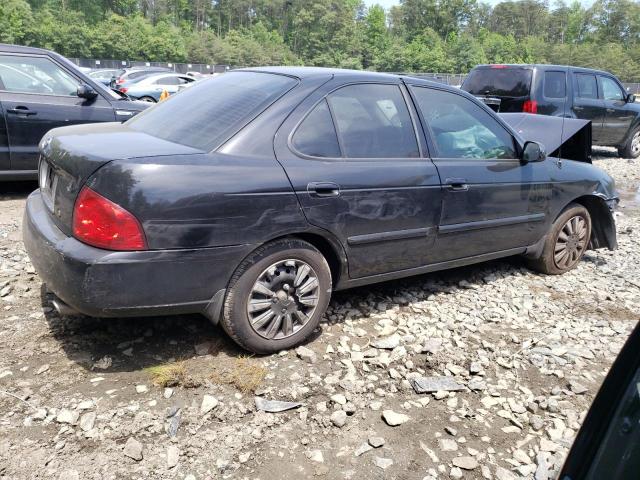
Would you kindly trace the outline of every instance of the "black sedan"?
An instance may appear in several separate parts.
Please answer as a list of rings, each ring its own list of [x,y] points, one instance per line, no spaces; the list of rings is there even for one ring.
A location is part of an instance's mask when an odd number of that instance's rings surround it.
[[[552,117],[509,118],[517,130],[471,95],[442,85],[395,75],[329,69],[276,67],[232,72],[197,84],[122,124],[87,125],[61,128],[49,132],[41,142],[40,188],[28,198],[23,228],[25,243],[32,262],[56,298],[58,311],[105,317],[200,312],[223,327],[238,344],[257,353],[272,352],[298,345],[318,326],[332,291],[514,255],[525,255],[535,270],[558,275],[575,267],[588,248],[616,248],[615,226],[611,211],[618,198],[612,178],[579,155],[573,137],[567,141],[575,161],[546,156],[543,145],[529,139],[549,138],[551,152],[562,151],[554,136],[532,126],[532,121],[563,121]]]

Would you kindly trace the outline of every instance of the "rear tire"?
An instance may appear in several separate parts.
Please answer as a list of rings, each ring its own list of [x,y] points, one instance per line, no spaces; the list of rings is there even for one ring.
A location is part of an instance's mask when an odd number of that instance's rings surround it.
[[[258,354],[266,354],[288,349],[301,343],[316,329],[329,303],[332,286],[331,272],[326,260],[314,246],[300,239],[291,238],[274,241],[258,248],[238,266],[231,279],[225,300],[221,325],[230,337],[241,347]]]
[[[562,274],[576,267],[589,246],[591,234],[591,218],[586,208],[576,203],[570,203],[552,225],[545,241],[541,257],[529,261],[529,265],[532,269],[546,274],[555,275]]]
[[[140,101],[151,103],[157,103],[157,101],[152,97],[148,96],[144,96],[137,99]]]
[[[633,159],[640,157],[640,127],[638,127],[633,130],[626,144],[618,149],[619,155],[624,158]]]

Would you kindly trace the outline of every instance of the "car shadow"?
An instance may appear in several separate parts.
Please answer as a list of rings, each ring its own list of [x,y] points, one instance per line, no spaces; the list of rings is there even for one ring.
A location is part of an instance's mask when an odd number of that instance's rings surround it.
[[[219,326],[215,326],[201,315],[186,315],[126,318],[99,318],[84,316],[60,316],[55,310],[51,302],[53,296],[42,284],[40,291],[40,300],[50,333],[62,348],[67,358],[87,370],[101,373],[138,371],[149,367],[191,358],[196,355],[196,345],[199,350],[215,357],[233,358],[249,354],[234,343]]]
[[[41,303],[51,335],[60,345],[68,359],[90,371],[103,372],[129,372],[142,370],[148,367],[194,357],[197,344],[202,349],[204,345],[209,355],[215,357],[216,361],[250,355],[250,353],[240,348],[228,337],[220,326],[214,326],[205,317],[198,315],[185,315],[129,318],[97,318],[81,316],[61,317],[52,306],[52,295],[41,285]],[[487,275],[503,276],[520,274],[528,272],[521,257],[514,257],[489,262],[341,291],[333,294],[328,314],[306,343],[311,345],[322,336],[322,332],[327,326],[345,322],[345,315],[335,315],[344,305],[356,308],[361,312],[359,316],[365,318],[376,312],[376,305],[381,302],[391,305],[407,305],[416,300],[411,292],[427,291],[434,294],[442,292],[453,293],[464,288],[474,288],[483,284]]]
[[[24,199],[39,186],[35,181],[18,181],[16,182],[0,182],[0,200],[9,200]]]

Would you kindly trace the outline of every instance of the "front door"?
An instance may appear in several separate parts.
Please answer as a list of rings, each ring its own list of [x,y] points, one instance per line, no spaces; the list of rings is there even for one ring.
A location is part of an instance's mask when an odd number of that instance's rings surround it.
[[[626,101],[627,94],[618,83],[612,78],[607,76],[599,75],[598,80],[600,88],[600,95],[604,102],[605,109],[605,116],[603,124],[603,135],[605,144],[620,146],[623,144],[632,123],[636,116],[636,112],[631,109]]]
[[[603,126],[605,111],[604,101],[599,96],[596,75],[589,73],[573,73],[573,104],[572,111],[576,118],[588,120],[592,121],[592,140],[594,144],[602,144],[605,140],[606,135],[604,133]]]
[[[546,232],[547,213],[551,190],[550,179],[545,162],[524,164],[520,161],[515,140],[510,132],[478,103],[460,94],[433,88],[414,85],[410,89],[420,111],[422,120],[431,138],[430,151],[443,183],[443,203],[438,235],[434,251],[438,262],[523,248],[537,242]]]
[[[86,100],[76,96],[76,89],[81,82],[69,71],[46,56],[31,55],[1,54],[0,59],[0,101],[4,110],[9,143],[11,170],[37,170],[38,144],[46,132],[53,128],[81,123],[115,121],[115,115],[112,107],[107,100],[99,95],[93,100]]]
[[[430,160],[421,156],[425,139],[417,137],[413,114],[405,100],[406,92],[400,82],[386,84],[365,83],[342,86],[346,80],[330,82],[300,105],[279,130],[275,143],[278,160],[283,164],[309,223],[332,234],[345,247],[351,279],[417,267],[430,262],[441,206],[441,188],[436,168]]]

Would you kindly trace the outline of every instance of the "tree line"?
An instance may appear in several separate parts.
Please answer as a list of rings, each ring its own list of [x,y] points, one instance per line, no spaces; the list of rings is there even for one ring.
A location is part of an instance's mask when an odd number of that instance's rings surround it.
[[[478,63],[556,63],[599,68],[610,71],[627,81],[640,81],[640,3],[632,0],[597,0],[588,9],[576,1],[570,4],[558,0],[551,6],[540,0],[505,1],[494,6],[475,0],[401,0],[399,5],[386,10],[377,5],[367,8],[361,0],[1,0],[0,5],[0,42],[44,47],[72,57],[203,63],[248,66],[272,64],[291,64],[369,69],[382,71],[464,73]]]

